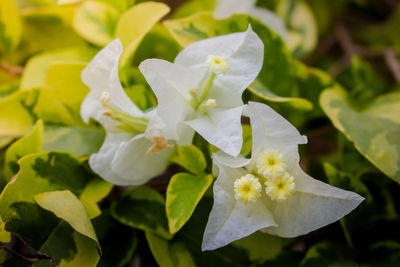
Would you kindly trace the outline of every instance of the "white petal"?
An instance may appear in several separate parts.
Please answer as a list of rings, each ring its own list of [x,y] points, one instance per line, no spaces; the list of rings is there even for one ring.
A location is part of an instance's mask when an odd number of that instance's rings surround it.
[[[258,19],[264,24],[279,34],[284,40],[288,40],[288,34],[285,26],[281,18],[280,18],[268,9],[256,7],[256,0],[218,0],[214,12],[214,17],[217,19],[225,19],[235,14],[246,14]]]
[[[253,141],[252,146],[252,159],[254,160],[262,148],[277,149],[284,155],[287,161],[288,165],[297,165],[299,158],[297,150],[297,145],[307,143],[307,137],[301,136],[297,129],[284,118],[268,106],[267,105],[255,102],[249,102],[245,112],[249,115],[252,128]]]
[[[219,152],[213,154],[213,159],[215,163],[233,168],[238,168],[246,166],[249,162],[249,159],[243,157],[243,156],[239,154],[237,157],[233,157],[221,151],[217,151]]]
[[[128,185],[131,183],[111,170],[111,163],[121,145],[128,141],[132,138],[132,135],[124,133],[107,133],[105,140],[100,150],[96,153],[91,155],[89,159],[89,164],[92,170],[105,180],[113,184],[120,185]]]
[[[189,90],[191,87],[196,88],[205,75],[207,69],[192,69],[183,67],[163,60],[155,59],[149,59],[144,61],[140,64],[139,68],[157,97],[158,105],[157,111],[159,116],[165,125],[165,132],[164,134],[172,139],[177,140],[186,136],[186,129],[185,125],[181,125],[185,119],[187,114],[191,108],[188,103],[190,100]]]
[[[253,6],[248,10],[248,14],[260,20],[263,24],[267,26],[280,35],[280,36],[284,41],[288,41],[288,33],[284,23],[281,18],[271,11],[267,9]]]
[[[185,122],[210,143],[230,155],[235,156],[239,154],[241,149],[243,140],[242,139],[241,113],[243,106],[238,107],[226,110],[216,108],[209,111],[208,116],[200,116],[199,118]]]
[[[306,174],[298,166],[297,171],[291,173],[295,177],[296,189],[295,193],[286,200],[282,201],[274,201],[268,200],[267,204],[276,221],[279,226],[265,229],[265,232],[278,235],[284,237],[294,237],[306,234],[336,221],[346,215],[358,206],[364,199],[364,198],[357,194],[352,192],[343,190],[329,185],[314,179]]]
[[[91,90],[86,97],[81,107],[81,116],[87,124],[90,118],[98,120],[102,117],[103,108],[100,102],[101,97],[103,92],[108,92],[110,95],[110,104],[116,108],[132,116],[141,117],[142,113],[132,102],[126,94],[120,83],[118,73],[119,59],[122,52],[122,45],[119,39],[115,39],[99,52],[82,72],[81,76],[82,80]]]
[[[161,153],[156,155],[147,153],[148,149],[153,145],[153,142],[144,137],[144,133],[136,136],[120,147],[111,163],[112,171],[116,173],[120,176],[129,181],[129,185],[138,185],[143,184],[149,180],[161,174],[166,170],[170,156],[174,149],[168,148],[164,148]]]
[[[234,14],[238,14],[240,13],[247,14],[249,9],[253,6],[254,6],[256,1],[254,0],[217,0],[216,5],[214,12],[214,18],[219,19],[225,19],[233,15]]]
[[[264,46],[260,38],[250,28],[245,32],[229,34],[203,40],[195,42],[188,46],[182,51],[178,55],[175,59],[175,63],[187,67],[200,66],[204,66],[209,55],[221,56],[227,58],[230,70],[225,75],[217,75],[214,81],[214,86],[218,88],[229,88],[230,92],[239,95],[254,81],[262,67],[263,62]],[[236,103],[230,107],[240,104]],[[225,96],[230,98],[230,95]]]
[[[220,172],[219,176],[214,184],[214,205],[210,214],[203,238],[202,250],[212,250],[226,245],[234,241],[249,235],[265,227],[276,226],[274,219],[262,201],[257,201],[253,203],[245,204],[234,199],[234,181],[247,173],[242,169],[234,169],[220,165]]]

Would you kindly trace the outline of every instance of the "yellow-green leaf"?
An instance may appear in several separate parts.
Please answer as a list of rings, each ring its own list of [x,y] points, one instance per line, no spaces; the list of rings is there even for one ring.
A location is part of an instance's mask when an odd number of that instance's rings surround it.
[[[366,108],[360,111],[351,107],[347,100],[347,94],[343,89],[337,86],[336,88],[326,90],[321,94],[320,101],[321,106],[336,128],[345,134],[348,139],[352,141],[357,149],[369,160],[384,173],[395,180],[396,182],[400,183],[400,119],[400,92],[395,92],[381,96]]]
[[[117,25],[115,33],[116,37],[120,38],[124,48],[121,58],[120,64],[123,66],[127,64],[133,55],[140,42],[146,34],[159,20],[167,14],[170,10],[168,6],[162,3],[154,2],[150,1],[148,2],[140,3],[134,6],[124,13],[120,18]]]
[[[189,145],[191,146],[178,146],[177,148],[172,155],[170,159],[170,161],[179,165],[183,167],[194,174],[199,174],[203,172],[206,167],[206,161],[204,155],[200,149],[193,145]]]
[[[33,90],[31,91],[17,91],[11,95],[7,97],[0,100],[0,147],[4,146],[13,139],[23,136],[30,128],[34,122],[34,119],[31,112],[32,107],[35,103],[37,98],[38,90]]]
[[[309,110],[313,108],[313,104],[309,101],[306,99],[298,97],[288,97],[278,96],[258,80],[256,80],[250,85],[248,89],[253,93],[259,97],[267,101],[282,103],[287,103],[294,107],[295,108],[305,110]]]
[[[6,181],[10,180],[12,176],[16,174],[19,168],[17,161],[24,156],[33,153],[42,152],[42,145],[43,125],[42,121],[39,120],[31,131],[22,138],[12,144],[7,150],[5,156],[4,174]]]
[[[189,251],[185,247],[184,242],[175,242],[171,244],[166,240],[157,235],[147,231],[145,233],[146,239],[148,243],[153,255],[159,266],[164,267],[195,267],[196,265]]]
[[[41,91],[37,105],[35,108],[35,113],[46,122],[57,123],[67,125],[84,125],[80,116],[80,105],[89,90],[83,83],[80,78],[82,71],[86,65],[86,63],[62,63],[51,65],[46,78],[45,86]]]
[[[72,193],[68,190],[64,190],[62,191],[55,191],[47,192],[35,195],[34,198],[36,202],[42,208],[52,212],[58,217],[70,224],[73,229],[82,234],[98,242],[93,226],[86,212],[85,208],[78,198]]]
[[[126,225],[143,230],[155,233],[166,239],[171,239],[172,237],[168,230],[168,224],[165,211],[165,202],[163,198],[159,193],[148,187],[141,186],[125,191],[125,192],[119,201],[114,201],[111,210],[112,216],[120,222]]]
[[[89,1],[88,2],[84,2],[77,6],[77,8],[75,12],[73,24],[75,29],[79,35],[88,41],[101,47],[106,45],[113,40],[115,28],[117,24],[119,16],[119,12],[113,7],[107,4],[99,2]]]
[[[194,176],[187,173],[179,173],[174,175],[171,179],[167,189],[166,200],[166,210],[170,233],[174,234],[181,229],[186,222],[187,222],[194,211],[198,203],[206,191],[213,181],[212,175],[204,175]]]
[[[87,46],[82,46],[78,47],[71,48],[46,52],[30,58],[26,65],[21,79],[20,89],[28,89],[36,87],[43,87],[45,84],[47,74],[51,65],[57,63],[61,63],[79,61],[89,62],[97,52],[96,49],[91,48]]]
[[[88,215],[91,219],[96,217],[102,213],[97,203],[107,196],[111,190],[113,185],[102,179],[93,179],[85,188],[80,196],[80,200],[85,207]]]
[[[88,156],[93,153],[97,152],[100,148],[103,142],[105,134],[103,129],[73,126],[45,125],[43,135],[43,150],[46,151],[56,150],[57,151],[65,151],[73,154],[79,157]]]
[[[289,36],[288,47],[291,52],[294,57],[300,58],[305,56],[314,50],[318,40],[318,33],[316,21],[313,13],[311,9],[305,1],[293,0],[283,0],[279,2],[277,9],[278,14],[285,20],[288,31]]]
[[[5,228],[5,224],[1,218],[0,219],[0,242],[3,243],[7,243],[11,241],[11,233],[6,231]],[[0,262],[1,264],[1,260]]]
[[[0,0],[0,50],[3,49],[7,52],[11,52],[11,51],[15,50],[19,43],[21,38],[22,26],[20,15],[16,5],[15,4],[14,0]]]

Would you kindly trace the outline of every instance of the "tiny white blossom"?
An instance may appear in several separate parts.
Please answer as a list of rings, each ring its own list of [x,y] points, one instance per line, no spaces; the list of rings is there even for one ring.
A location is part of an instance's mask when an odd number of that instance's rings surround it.
[[[314,179],[303,172],[299,165],[298,145],[307,143],[307,139],[299,134],[296,128],[269,107],[260,103],[250,102],[244,111],[250,118],[253,136],[252,155],[250,159],[229,156],[221,151],[213,155],[213,159],[218,171],[218,177],[214,185],[214,205],[209,217],[205,232],[202,246],[202,250],[212,250],[226,245],[231,242],[251,234],[258,230],[283,237],[294,237],[305,234],[336,221],[350,212],[362,202],[363,198],[357,194],[334,187]]]
[[[116,185],[139,185],[164,172],[167,166],[169,157],[172,152],[171,146],[160,133],[150,134],[156,130],[155,123],[157,115],[155,110],[145,113],[140,110],[127,96],[120,83],[118,75],[119,58],[122,52],[122,45],[119,39],[116,39],[99,52],[82,72],[82,81],[89,87],[90,91],[81,105],[81,117],[87,124],[92,117],[106,129],[106,137],[102,146],[98,152],[90,156],[89,164],[93,171],[106,180]]]
[[[177,140],[178,145],[190,145],[195,130],[208,141],[228,154],[235,156],[239,154],[242,144],[241,114],[243,106],[241,96],[243,92],[254,80],[261,69],[263,60],[263,44],[259,37],[250,28],[245,32],[224,35],[195,42],[184,49],[178,54],[173,63],[157,59],[149,59],[142,62],[139,67],[144,76],[156,95],[158,102],[157,112],[165,127],[164,132],[167,139]]]

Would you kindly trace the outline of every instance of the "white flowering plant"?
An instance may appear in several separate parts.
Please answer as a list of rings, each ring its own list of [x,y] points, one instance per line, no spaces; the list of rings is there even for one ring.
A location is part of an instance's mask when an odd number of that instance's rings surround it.
[[[324,16],[314,10],[334,10],[339,4],[284,0],[279,1],[231,0],[144,1],[18,1],[0,0],[0,81],[6,81],[0,88],[0,266],[7,266],[270,266],[323,266],[328,265],[397,266],[399,261],[399,213],[400,149],[398,112],[400,100],[398,90],[384,91],[387,85],[361,57],[348,58],[352,51],[345,51],[343,60],[330,66],[339,44],[362,53],[369,50],[355,45],[344,30],[345,20],[334,26],[336,43],[329,39],[313,52],[319,35],[324,36],[329,27],[321,22]],[[382,53],[397,80],[396,49],[390,48]],[[328,56],[318,59],[324,49],[333,50]],[[319,33],[316,22],[322,25]],[[345,64],[347,69],[337,72]]]

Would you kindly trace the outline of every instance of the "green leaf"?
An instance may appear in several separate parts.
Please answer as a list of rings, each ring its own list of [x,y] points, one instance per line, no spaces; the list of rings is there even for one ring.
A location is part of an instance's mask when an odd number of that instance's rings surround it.
[[[77,6],[74,17],[73,25],[78,34],[86,40],[101,47],[106,45],[113,40],[115,28],[117,24],[119,16],[120,15],[117,9],[105,3],[90,1],[84,2]]]
[[[191,254],[189,252],[185,247],[185,244],[182,242],[174,242],[173,244],[169,244],[167,240],[164,239],[159,236],[148,231],[145,232],[147,241],[152,252],[159,266],[164,267],[195,267],[196,265],[192,258]]]
[[[398,115],[400,108],[400,92],[395,92],[384,95],[378,98],[368,107],[360,111],[356,110],[349,105],[346,92],[339,87],[332,89],[327,89],[321,95],[320,102],[321,106],[336,128],[345,134],[348,139],[352,141],[357,149],[369,160],[384,173],[400,184],[400,137],[398,134],[400,131],[400,121]]]
[[[391,47],[400,48],[400,37],[396,34],[392,34],[397,31],[400,25],[400,7],[397,5],[394,11],[392,12],[390,17],[385,21],[381,23],[373,23],[360,28],[355,34],[365,43],[373,47],[378,48],[384,48]]]
[[[33,197],[35,195],[46,192],[60,190],[69,190],[74,194],[79,196],[92,177],[92,175],[81,162],[70,154],[61,152],[42,152],[40,153],[32,154],[24,157],[19,160],[20,170],[16,176],[6,185],[0,197],[0,214],[4,221],[7,221],[13,214],[10,206],[14,203],[35,203]]]
[[[285,97],[279,96],[277,95],[268,88],[259,80],[255,80],[249,87],[248,89],[253,93],[264,100],[273,102],[282,103],[288,103],[292,106],[298,109],[307,110],[309,110],[313,108],[313,104],[309,101],[305,99],[298,97]]]
[[[302,261],[300,266],[305,267],[331,266],[333,267],[335,266],[339,267],[340,266],[357,266],[358,264],[347,259],[345,260],[340,258],[339,252],[337,250],[333,245],[326,243],[318,243],[314,245],[308,250],[306,255]]]
[[[120,65],[123,66],[127,64],[132,57],[139,44],[146,34],[146,33],[150,31],[154,24],[155,24],[163,17],[168,13],[170,9],[166,4],[149,1],[150,2],[140,3],[134,6],[124,13],[120,18],[117,25],[115,33],[116,37],[120,38],[124,48],[120,61]]]
[[[97,237],[88,215],[86,212],[85,208],[79,199],[72,193],[68,190],[61,191],[57,191],[47,192],[35,195],[34,196],[35,201],[42,208],[52,212],[58,217],[66,222],[75,230],[83,235],[87,236],[93,240],[98,243]]]
[[[216,1],[217,0],[188,0],[190,1],[186,1],[175,10],[173,14],[173,18],[175,19],[179,18],[183,18],[198,12],[201,10],[202,11],[213,11],[215,7]]]
[[[5,175],[7,181],[9,181],[13,175],[17,174],[19,167],[17,161],[24,156],[30,154],[40,152],[42,151],[42,142],[43,126],[43,122],[39,120],[36,124],[34,128],[26,135],[22,138],[13,143],[7,150],[5,156],[4,173],[4,177]]]
[[[179,45],[172,37],[164,25],[155,24],[152,29],[148,32],[141,42],[136,52],[134,57],[134,61],[135,65],[139,65],[143,60],[150,58],[157,58],[166,60],[172,62],[181,49]]]
[[[242,124],[243,134],[243,144],[240,152],[242,156],[246,157],[250,154],[252,147],[252,129],[250,125],[248,124],[244,124],[243,126]]]
[[[33,266],[72,266],[81,266],[96,267],[100,257],[100,253],[96,244],[93,240],[73,230],[71,226],[64,221],[60,221],[58,225],[53,230],[46,241],[40,249],[41,252],[52,256],[53,262],[46,262],[40,261],[33,264]]]
[[[85,209],[77,198],[91,179],[92,175],[78,159],[67,153],[55,152],[43,152],[22,157],[19,161],[20,170],[16,176],[6,185],[0,197],[0,216],[5,223],[5,229],[19,236],[32,248],[53,258],[56,265],[64,263],[74,266],[95,266],[99,258],[98,243],[74,230],[69,224],[70,223],[85,234],[93,238],[93,233],[89,233],[87,229],[82,227],[80,220],[88,221]],[[39,207],[35,202],[34,197],[39,194],[60,190],[69,190],[69,195],[56,200],[47,199],[45,207],[55,211],[57,215],[68,221],[68,223],[57,218],[53,213]],[[69,204],[73,203],[72,208],[69,212],[58,214],[69,207],[62,204],[72,198],[74,199]],[[71,197],[72,193],[77,197]],[[71,214],[79,214],[74,216]]]
[[[103,129],[81,127],[77,126],[68,126],[48,125],[44,125],[43,142],[43,151],[60,150],[68,152],[80,157],[89,155],[98,151],[102,144],[104,139],[105,134]]]
[[[82,47],[77,47],[46,52],[35,56],[30,58],[26,65],[21,79],[20,89],[28,89],[38,87],[44,87],[46,79],[50,66],[55,63],[80,61],[89,62],[93,58],[96,53],[96,49],[91,48],[87,46],[80,46]]]
[[[244,249],[248,251],[250,261],[255,262],[261,263],[274,258],[279,255],[288,239],[284,239],[277,236],[274,236],[263,233],[259,231],[248,236],[234,242],[233,244],[238,247]]]
[[[93,224],[103,252],[98,265],[100,267],[124,267],[131,261],[138,244],[138,237],[135,230],[132,228],[124,225],[115,220],[110,214],[109,210],[103,210],[102,214],[93,220]]]
[[[34,122],[32,114],[32,108],[36,101],[38,92],[36,89],[31,91],[17,91],[11,95],[7,97],[0,100],[0,147],[5,145],[15,138],[21,137],[30,129]]]
[[[62,63],[51,65],[46,78],[46,85],[41,91],[38,101],[34,111],[37,113],[40,118],[49,123],[56,123],[75,126],[78,125],[85,125],[80,116],[80,105],[89,90],[83,83],[80,78],[81,72],[85,67],[87,63]]]
[[[20,42],[22,29],[21,20],[18,9],[13,0],[0,0],[0,50],[4,50],[7,53],[15,50]]]
[[[88,183],[80,196],[80,200],[85,207],[88,215],[92,219],[96,217],[101,214],[101,211],[97,204],[100,201],[108,195],[112,189],[113,185],[102,179],[93,179]]]
[[[170,181],[167,189],[166,198],[166,213],[167,215],[170,233],[173,234],[180,230],[186,222],[187,222],[194,211],[198,203],[206,191],[213,181],[213,175],[203,175],[195,176],[185,173],[178,173],[173,176]]]
[[[146,232],[146,237],[153,255],[160,267],[177,266],[251,266],[248,256],[248,252],[244,249],[238,247],[231,244],[219,249],[212,251],[201,251],[201,241],[213,201],[204,197],[199,203],[195,211],[190,219],[180,231],[174,235],[174,238],[168,241],[158,235]]]
[[[205,169],[207,164],[204,155],[200,149],[193,145],[189,145],[191,146],[178,146],[177,148],[172,155],[170,159],[170,161],[179,165],[183,167],[194,174],[201,174],[204,170]]]
[[[366,201],[359,206],[354,212],[346,216],[340,220],[341,225],[343,229],[346,239],[350,247],[354,246],[353,245],[352,232],[359,227],[359,218],[371,212],[368,207],[372,201],[372,196],[369,191],[367,187],[362,183],[359,177],[353,177],[344,172],[340,171],[330,164],[328,163],[324,163],[323,166],[325,173],[328,178],[329,184],[342,189],[352,191],[357,193],[366,198]]]
[[[9,81],[3,81],[3,79],[1,77],[1,72],[0,74],[0,82],[3,84],[0,84],[0,99],[8,96],[14,92],[18,90],[20,81],[19,79],[13,79]]]
[[[3,243],[9,243],[11,240],[11,233],[5,230],[5,224],[1,218],[0,219],[0,242]],[[1,260],[0,262],[1,264]]]
[[[289,38],[288,45],[289,50],[291,51],[294,57],[299,58],[304,57],[314,50],[318,40],[318,34],[317,25],[312,11],[308,5],[305,1],[293,0],[283,0],[279,2],[277,8],[277,12],[284,20],[288,29]]]
[[[72,21],[75,7],[73,5],[65,6],[53,6],[55,5],[41,8],[32,8],[23,13],[22,17],[23,21],[23,34],[20,52],[24,52],[30,55],[42,52],[42,51],[60,49],[87,45],[85,41],[77,35],[77,34],[72,28],[70,24]]]
[[[152,107],[156,106],[156,99],[154,95],[150,89],[144,84],[136,84],[126,88],[125,91],[126,93],[132,101],[133,102],[142,110],[146,110]]]
[[[165,212],[165,203],[162,196],[154,190],[147,187],[137,187],[126,191],[119,201],[113,203],[111,210],[113,217],[123,224],[143,230],[155,233],[166,239],[171,239],[170,233],[169,235],[167,218]]]

